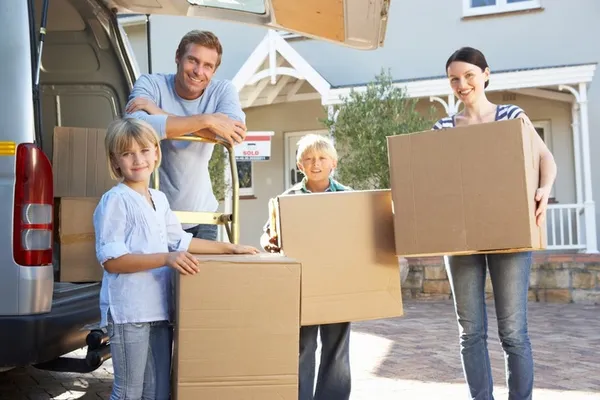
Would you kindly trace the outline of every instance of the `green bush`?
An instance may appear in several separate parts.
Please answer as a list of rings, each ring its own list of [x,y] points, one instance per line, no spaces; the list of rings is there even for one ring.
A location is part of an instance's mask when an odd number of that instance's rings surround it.
[[[404,89],[394,87],[390,74],[383,71],[367,86],[366,91],[360,92],[352,90],[342,103],[334,106],[334,113],[323,121],[332,132],[340,158],[335,179],[358,190],[377,189],[386,189],[390,188],[387,145],[387,137],[402,134],[423,131],[431,128],[434,122],[433,107],[429,109],[428,115],[423,115],[416,110],[417,100],[408,98]]]

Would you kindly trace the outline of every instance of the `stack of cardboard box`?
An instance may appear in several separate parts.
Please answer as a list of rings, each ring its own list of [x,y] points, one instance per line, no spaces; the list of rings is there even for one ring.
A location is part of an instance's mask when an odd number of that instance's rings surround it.
[[[178,319],[174,386],[180,400],[199,398],[242,399],[297,399],[298,330],[301,326],[402,316],[403,312],[397,256],[511,252],[545,249],[545,227],[536,226],[534,197],[539,181],[539,155],[533,132],[520,119],[480,125],[390,137],[388,143],[391,189],[280,196],[275,200],[276,216],[273,221],[283,255],[232,257],[203,259],[203,272],[193,277],[180,277],[178,291]]]
[[[93,214],[100,198],[104,193],[117,183],[109,175],[104,143],[106,131],[101,129],[94,129],[70,127],[56,127],[54,131],[53,144],[53,170],[55,205],[55,240],[59,247],[59,281],[64,282],[97,282],[102,280],[103,271],[96,258]]]
[[[539,180],[538,152],[532,131],[520,119],[473,126],[395,136],[388,139],[391,189],[280,196],[276,199],[275,229],[283,254],[263,254],[251,256],[200,256],[201,272],[194,276],[178,276],[176,291],[177,318],[175,336],[174,389],[178,400],[201,398],[238,399],[297,399],[298,338],[300,326],[403,316],[398,256],[508,252],[545,248],[545,227],[536,226],[534,196]],[[104,151],[104,130],[57,128],[54,139],[54,167],[61,251],[61,280],[76,282],[97,280],[102,271],[95,258],[92,214],[100,196],[116,183],[109,178]]]

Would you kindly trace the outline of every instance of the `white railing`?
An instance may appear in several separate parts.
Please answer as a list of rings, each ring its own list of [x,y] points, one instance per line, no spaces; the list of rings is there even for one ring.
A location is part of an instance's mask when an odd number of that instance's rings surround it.
[[[584,206],[579,204],[549,204],[547,212],[547,236],[548,250],[580,250],[586,248],[584,237]]]

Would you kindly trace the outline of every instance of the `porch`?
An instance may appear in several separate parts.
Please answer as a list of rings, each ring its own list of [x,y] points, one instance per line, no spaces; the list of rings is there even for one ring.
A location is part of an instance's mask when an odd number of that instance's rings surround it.
[[[493,71],[487,92],[490,100],[496,103],[512,103],[521,106],[527,113],[555,156],[559,171],[547,215],[548,251],[552,253],[598,253],[595,203],[591,192],[594,180],[591,169],[590,131],[588,117],[587,88],[594,78],[596,64],[585,64],[500,71]],[[274,196],[283,191],[290,183],[288,176],[292,163],[288,163],[289,153],[287,135],[294,130],[318,131],[317,120],[324,117],[323,105],[330,110],[353,90],[362,91],[366,86],[332,87],[325,78],[302,57],[290,43],[273,31],[269,31],[238,71],[233,80],[247,115],[248,126],[252,129],[276,131],[273,140],[273,157],[268,164],[252,163],[252,181],[257,183],[252,189],[253,196],[259,193]],[[461,104],[452,94],[446,76],[398,81],[394,85],[405,89],[408,96],[419,99],[418,108],[424,110],[433,104],[440,111],[438,117],[454,114],[460,110]],[[283,124],[267,109],[288,115],[288,108],[297,109],[297,115]],[[260,180],[279,180],[278,175],[283,177],[282,187],[257,187]],[[242,216],[242,225],[255,225],[254,221],[245,221]],[[260,228],[252,226],[254,233]],[[309,123],[307,117],[315,121]]]
[[[594,178],[591,167],[590,131],[588,117],[587,88],[594,78],[595,64],[579,65],[535,68],[492,72],[489,86],[486,91],[490,100],[496,104],[509,103],[521,106],[529,116],[538,132],[555,156],[559,171],[549,204],[546,221],[549,252],[556,253],[598,253],[596,213],[592,192]],[[452,94],[446,77],[437,77],[408,81],[398,81],[394,85],[405,89],[408,96],[419,99],[418,107],[424,111],[432,103],[444,111],[440,115],[452,115],[460,111],[462,103]],[[329,105],[338,103],[350,93],[351,88],[332,88],[323,103]],[[353,87],[358,92],[365,87]]]

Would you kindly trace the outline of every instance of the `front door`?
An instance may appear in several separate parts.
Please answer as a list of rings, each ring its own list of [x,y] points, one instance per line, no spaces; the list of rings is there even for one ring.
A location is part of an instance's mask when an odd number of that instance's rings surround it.
[[[285,146],[286,150],[285,163],[285,188],[286,190],[303,179],[304,175],[298,169],[296,160],[299,140],[305,135],[309,133],[314,133],[323,135],[327,135],[329,131],[323,130],[318,131],[289,132],[285,134]]]

